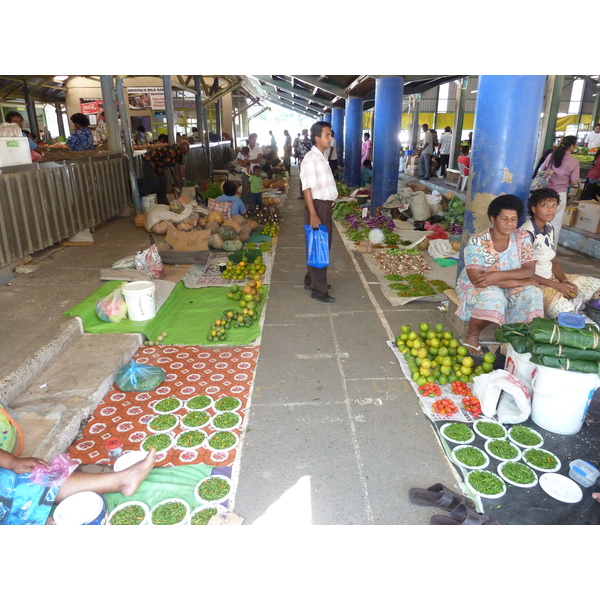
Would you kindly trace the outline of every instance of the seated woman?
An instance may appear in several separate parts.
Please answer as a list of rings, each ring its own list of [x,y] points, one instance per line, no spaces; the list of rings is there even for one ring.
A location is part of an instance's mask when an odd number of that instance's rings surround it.
[[[46,524],[53,503],[57,504],[73,494],[84,491],[90,491],[100,494],[119,492],[125,496],[132,496],[155,465],[156,450],[153,448],[143,460],[122,471],[105,473],[91,473],[75,470],[60,484],[49,482],[43,484],[31,481],[35,466],[50,467],[46,461],[35,457],[17,457],[7,451],[0,449],[0,525]]]
[[[555,218],[560,200],[559,193],[549,188],[543,188],[531,192],[528,203],[528,210],[530,218],[519,228],[529,233],[533,246],[534,256],[537,260],[534,277],[542,289],[545,316],[554,320],[562,312],[576,312],[581,308],[585,307],[586,302],[600,289],[600,279],[577,275],[566,275],[556,258],[556,253],[554,249],[554,231],[551,221]]]
[[[535,317],[543,317],[542,293],[534,276],[535,262],[531,240],[526,232],[517,229],[518,221],[523,212],[523,205],[519,198],[513,195],[500,195],[488,205],[488,216],[493,226],[482,233],[471,236],[464,250],[464,266],[457,281],[456,289],[460,304],[455,314],[461,319],[469,322],[466,336],[463,345],[469,348],[472,354],[478,356],[484,354],[479,342],[479,335],[484,328],[492,323],[502,325],[506,323],[529,322]]]

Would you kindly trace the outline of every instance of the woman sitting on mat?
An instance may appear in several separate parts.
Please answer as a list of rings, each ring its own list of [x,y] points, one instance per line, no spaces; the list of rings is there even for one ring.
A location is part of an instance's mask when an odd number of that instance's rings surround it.
[[[457,281],[456,291],[459,299],[459,305],[455,313],[461,320],[468,321],[468,329],[463,345],[470,349],[472,355],[480,356],[484,353],[479,342],[479,335],[484,328],[492,323],[500,325],[507,323],[528,322],[537,317],[543,317],[543,307],[542,292],[534,276],[535,262],[532,244],[528,233],[516,228],[524,209],[521,200],[515,195],[500,195],[488,205],[488,216],[493,226],[481,233],[471,236],[464,250],[464,266]]]
[[[551,223],[555,217],[560,203],[559,193],[549,188],[542,188],[531,192],[528,202],[528,211],[530,218],[519,228],[528,232],[533,245],[533,250],[536,261],[535,273],[534,277],[542,289],[545,316],[555,320],[561,312],[576,312],[585,307],[586,304],[600,288],[600,279],[592,277],[577,275],[566,275],[556,258],[554,229]]]
[[[81,471],[74,471],[59,485],[50,481],[46,483],[35,483],[33,477],[36,466],[41,466],[47,469],[50,465],[40,458],[30,457],[19,458],[0,448],[0,525],[36,524],[45,525],[53,504],[57,504],[66,498],[78,492],[89,491],[101,494],[112,492],[119,492],[125,496],[133,495],[154,466],[156,451],[153,447],[143,460],[121,471],[109,473],[88,473]],[[71,468],[76,468],[75,463]]]

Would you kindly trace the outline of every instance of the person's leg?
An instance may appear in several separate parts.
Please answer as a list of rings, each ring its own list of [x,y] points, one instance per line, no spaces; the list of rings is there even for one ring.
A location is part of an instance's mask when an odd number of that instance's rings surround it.
[[[467,332],[463,343],[468,349],[470,354],[478,356],[484,355],[480,346],[479,337],[484,328],[491,324],[490,321],[487,321],[471,317],[468,323]]]
[[[156,451],[153,447],[145,459],[122,471],[110,473],[95,474],[76,471],[61,485],[54,503],[58,503],[77,492],[89,491],[101,494],[113,492],[119,492],[126,496],[133,495],[154,466]]]
[[[425,165],[424,158],[425,156],[422,152],[418,160],[418,168],[419,178],[423,178],[425,173]]]
[[[554,218],[551,223],[554,229],[554,249],[556,249],[558,242],[560,231],[562,227],[562,223],[567,201],[567,192],[560,192],[559,194],[560,200],[555,217]]]
[[[431,154],[427,154],[425,155],[424,164],[425,176],[422,178],[426,179],[429,179],[430,177]]]
[[[312,293],[321,296],[328,296],[327,271],[327,267],[319,268],[311,267],[307,267],[307,276],[304,281],[310,286]],[[332,216],[333,203],[319,200],[314,201],[315,210],[320,220],[322,225],[326,227],[328,232],[328,246],[331,250],[333,225]],[[307,209],[304,217],[309,219]]]
[[[449,163],[449,155],[445,154],[441,154],[440,157],[440,175],[441,177],[445,177],[446,170]]]

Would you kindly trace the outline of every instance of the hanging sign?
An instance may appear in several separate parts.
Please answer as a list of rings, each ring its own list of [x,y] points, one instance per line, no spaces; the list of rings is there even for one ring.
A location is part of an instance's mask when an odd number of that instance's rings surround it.
[[[99,115],[103,110],[103,100],[100,98],[80,98],[80,112],[88,117],[92,126],[97,124]]]
[[[165,108],[164,87],[128,87],[127,90],[129,108],[133,110],[142,110],[147,109],[160,110]]]

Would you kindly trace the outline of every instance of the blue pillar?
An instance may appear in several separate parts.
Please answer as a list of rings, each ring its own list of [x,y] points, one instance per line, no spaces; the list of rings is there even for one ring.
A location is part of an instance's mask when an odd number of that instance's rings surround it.
[[[327,122],[331,124],[331,120],[332,116],[331,112],[326,112],[323,114],[323,118],[322,120]]]
[[[526,207],[534,166],[546,77],[542,76],[504,76],[488,75],[479,77],[469,180],[467,190],[463,236],[464,245],[469,235],[485,230],[490,224],[487,214],[489,203],[500,194],[513,194],[519,197]],[[462,253],[458,268],[459,273],[463,266]]]
[[[376,79],[375,103],[373,133],[373,175],[371,199],[371,213],[374,213],[375,206],[381,206],[391,194],[398,193],[398,180],[400,149],[401,144],[399,139],[402,123],[402,103],[404,78],[396,76],[380,77]]]
[[[346,109],[343,148],[344,146],[344,179],[348,186],[357,188],[360,184],[360,163],[362,139],[363,99],[356,97],[348,97],[346,103]]]
[[[344,146],[343,142],[344,128],[344,109],[340,108],[333,108],[332,113],[332,129],[334,133],[337,145],[338,165],[343,167],[343,152]]]

